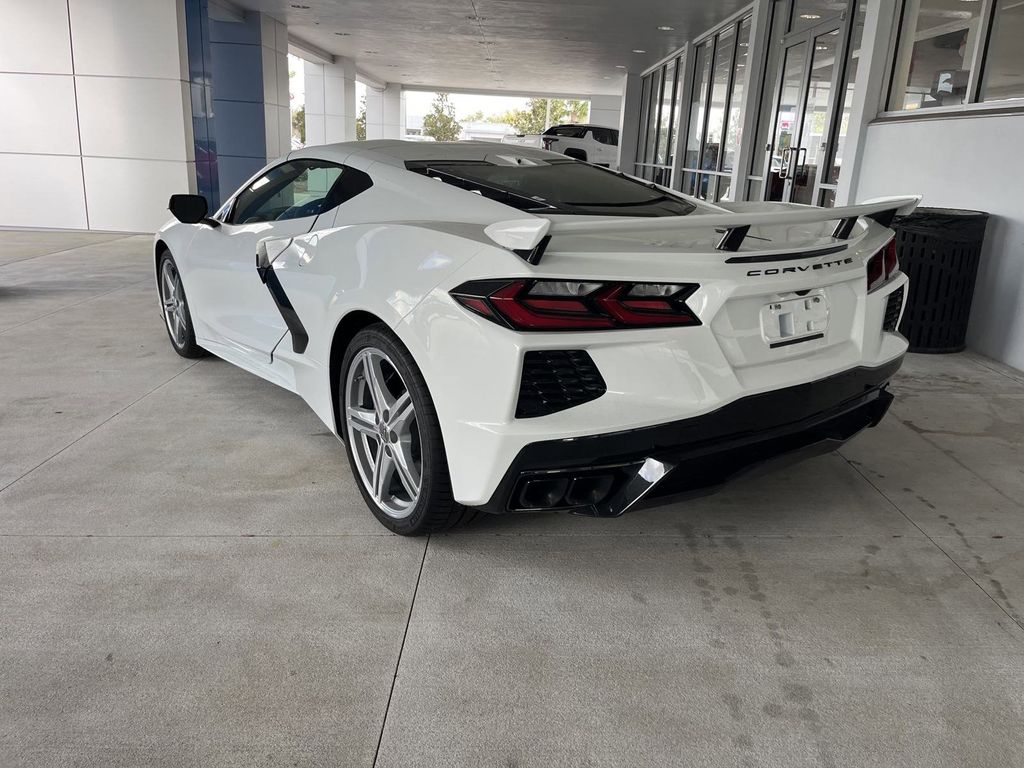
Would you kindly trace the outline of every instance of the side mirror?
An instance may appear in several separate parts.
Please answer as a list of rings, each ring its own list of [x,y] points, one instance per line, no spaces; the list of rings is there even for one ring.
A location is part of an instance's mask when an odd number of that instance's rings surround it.
[[[170,196],[168,207],[173,216],[180,222],[188,224],[203,223],[216,228],[221,223],[207,217],[208,209],[207,200],[202,195],[182,194],[175,194]]]

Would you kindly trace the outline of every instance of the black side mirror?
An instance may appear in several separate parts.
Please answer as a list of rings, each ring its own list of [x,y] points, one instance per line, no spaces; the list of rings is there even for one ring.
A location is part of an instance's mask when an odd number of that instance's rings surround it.
[[[201,222],[207,216],[208,204],[205,198],[201,195],[183,194],[175,194],[170,196],[168,207],[173,216],[182,223],[193,224]]]

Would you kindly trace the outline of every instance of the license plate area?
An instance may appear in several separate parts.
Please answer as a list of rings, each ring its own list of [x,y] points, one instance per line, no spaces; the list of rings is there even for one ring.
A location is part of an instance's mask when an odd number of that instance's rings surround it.
[[[803,296],[777,300],[763,306],[761,313],[761,322],[763,338],[771,349],[823,338],[828,327],[829,313],[828,301],[822,291],[816,291]]]

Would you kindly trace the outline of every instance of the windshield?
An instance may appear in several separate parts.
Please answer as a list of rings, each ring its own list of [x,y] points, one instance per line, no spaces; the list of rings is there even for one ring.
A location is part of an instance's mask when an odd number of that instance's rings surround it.
[[[496,163],[483,160],[407,161],[407,169],[435,178],[525,211],[536,212],[643,217],[684,216],[695,210],[695,206],[680,197],[618,173],[570,159]]]

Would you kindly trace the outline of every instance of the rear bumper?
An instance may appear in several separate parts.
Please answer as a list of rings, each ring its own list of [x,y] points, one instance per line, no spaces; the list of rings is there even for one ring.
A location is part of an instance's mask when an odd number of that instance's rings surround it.
[[[521,449],[488,502],[478,508],[489,513],[562,510],[597,516],[616,516],[635,506],[678,495],[702,495],[725,483],[728,479],[772,459],[783,457],[799,458],[829,452],[865,428],[875,426],[885,414],[893,398],[885,387],[902,362],[902,356],[880,367],[859,367],[816,381],[742,398],[702,416],[643,428],[582,437],[533,442]]]

